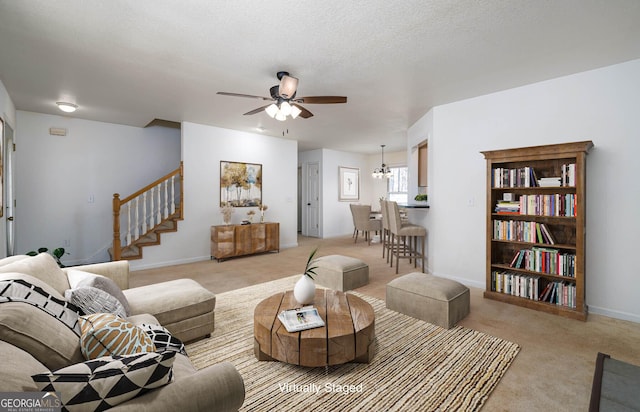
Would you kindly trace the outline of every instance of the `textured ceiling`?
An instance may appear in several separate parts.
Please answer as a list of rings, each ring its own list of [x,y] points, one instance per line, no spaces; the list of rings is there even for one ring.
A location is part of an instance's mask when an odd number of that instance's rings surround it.
[[[155,118],[198,123],[251,132],[297,139],[300,150],[324,148],[377,154],[380,144],[387,144],[387,151],[404,149],[407,128],[433,106],[595,68],[640,58],[640,0],[521,0],[313,1],[109,0],[0,0],[0,77],[17,109],[60,115],[54,103],[62,99],[74,101],[80,106],[74,117],[143,127]],[[276,72],[284,69],[300,79],[297,96],[347,95],[347,105],[305,105],[315,117],[277,122],[263,113],[247,116],[241,114],[263,105],[264,101],[215,95],[219,91],[268,96],[270,87],[278,83]]]

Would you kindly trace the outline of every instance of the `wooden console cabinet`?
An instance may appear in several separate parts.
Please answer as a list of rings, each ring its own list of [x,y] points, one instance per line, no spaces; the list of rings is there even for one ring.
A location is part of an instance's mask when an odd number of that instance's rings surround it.
[[[216,259],[220,261],[228,258],[272,251],[279,252],[279,223],[269,223],[257,223],[246,225],[227,225],[211,226],[211,259]]]

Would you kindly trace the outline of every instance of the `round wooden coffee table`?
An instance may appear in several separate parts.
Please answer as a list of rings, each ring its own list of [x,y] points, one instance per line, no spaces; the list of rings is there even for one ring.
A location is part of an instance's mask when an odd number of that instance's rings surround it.
[[[300,307],[291,291],[282,292],[266,298],[257,305],[254,312],[254,351],[257,360],[276,360],[297,365],[314,367],[341,364],[352,361],[367,363],[373,358],[373,344],[375,337],[374,314],[372,306],[355,295],[327,289],[316,289],[315,299],[311,305],[316,307],[326,326],[292,333],[288,332],[277,317],[281,311]]]

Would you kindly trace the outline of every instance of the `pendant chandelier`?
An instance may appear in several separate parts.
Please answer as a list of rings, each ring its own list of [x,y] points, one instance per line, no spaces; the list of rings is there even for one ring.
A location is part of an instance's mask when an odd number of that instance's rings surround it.
[[[382,162],[381,167],[374,169],[372,176],[373,177],[378,179],[389,178],[393,175],[390,169],[384,162],[384,149],[385,145],[381,145],[382,155]]]

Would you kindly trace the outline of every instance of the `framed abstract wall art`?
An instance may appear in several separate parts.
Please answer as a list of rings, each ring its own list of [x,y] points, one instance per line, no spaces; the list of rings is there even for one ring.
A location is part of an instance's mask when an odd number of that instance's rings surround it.
[[[220,207],[228,205],[235,207],[256,207],[262,204],[262,165],[249,163],[225,161],[220,161]]]

